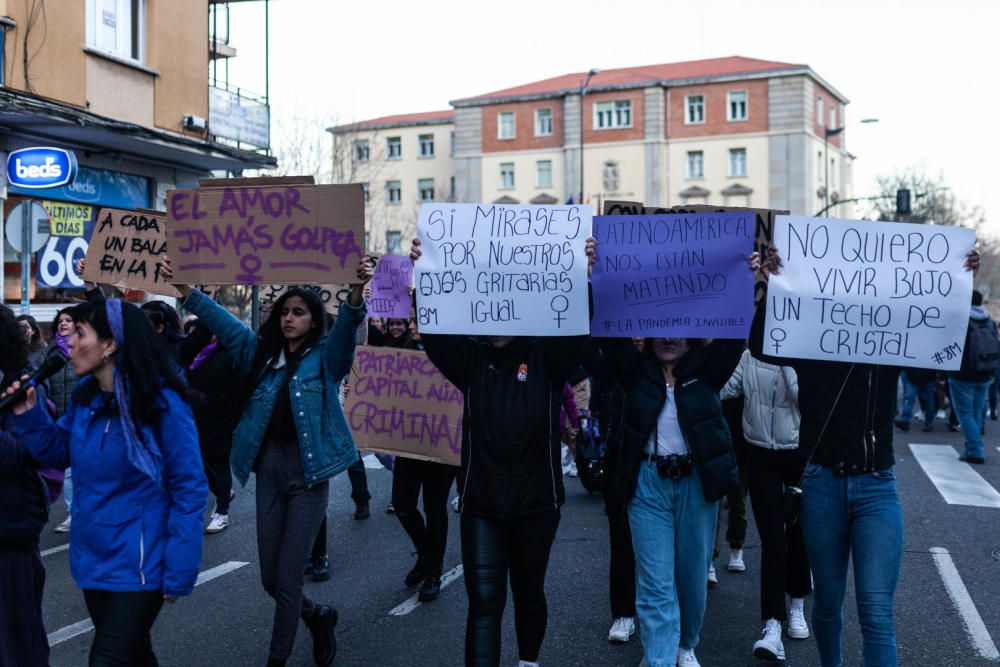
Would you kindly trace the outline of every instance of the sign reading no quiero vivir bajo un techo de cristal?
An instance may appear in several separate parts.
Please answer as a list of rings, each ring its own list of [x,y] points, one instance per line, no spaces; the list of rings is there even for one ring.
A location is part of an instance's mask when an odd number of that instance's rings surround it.
[[[780,357],[843,361],[951,370],[960,368],[970,311],[973,274],[963,268],[967,255],[976,243],[973,229],[889,222],[856,221],[779,216],[776,223],[774,242],[784,263],[780,275],[770,277],[763,352]]]
[[[168,192],[169,236],[170,253],[176,282],[199,284],[289,284],[312,283],[337,284],[355,281],[357,264],[363,254],[364,234],[364,198],[362,185],[242,185],[235,179],[222,186]]]
[[[663,337],[746,338],[753,317],[754,301],[754,275],[749,269],[748,258],[753,249],[755,216],[749,212],[701,212],[692,214],[600,216],[594,219],[597,258],[592,277],[594,304],[592,335],[602,337]]]
[[[400,456],[454,465],[460,464],[463,405],[462,393],[445,378],[423,352],[366,346],[357,348],[353,370],[349,379],[350,387],[344,411],[358,448],[384,452]]]
[[[593,213],[591,206],[514,206],[490,204],[423,204],[417,227],[423,255],[415,265],[414,283],[417,296],[417,317],[420,330],[429,333],[554,336],[583,335],[589,332],[587,270],[585,243],[591,232]]]

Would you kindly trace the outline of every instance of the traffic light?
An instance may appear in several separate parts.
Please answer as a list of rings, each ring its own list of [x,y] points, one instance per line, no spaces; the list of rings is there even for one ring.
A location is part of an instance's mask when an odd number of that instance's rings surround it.
[[[904,188],[897,189],[896,196],[896,217],[902,217],[912,215],[911,202],[911,190]]]

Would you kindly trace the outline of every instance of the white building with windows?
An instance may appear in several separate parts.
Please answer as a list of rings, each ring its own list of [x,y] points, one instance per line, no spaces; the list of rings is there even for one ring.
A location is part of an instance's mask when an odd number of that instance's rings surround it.
[[[396,238],[411,238],[420,201],[442,201],[554,204],[582,200],[598,207],[607,199],[639,201],[652,206],[691,203],[785,209],[795,214],[814,215],[824,207],[827,181],[831,203],[852,197],[851,156],[843,130],[824,142],[828,130],[842,129],[848,99],[806,65],[731,57],[600,71],[581,92],[587,73],[574,73],[451,102],[451,110],[387,117],[333,128],[335,172],[344,180],[363,181],[371,194],[369,208],[370,250],[394,249]],[[349,144],[363,146],[366,168],[359,170],[359,150],[336,150]],[[851,216],[849,203],[833,207],[829,215]]]

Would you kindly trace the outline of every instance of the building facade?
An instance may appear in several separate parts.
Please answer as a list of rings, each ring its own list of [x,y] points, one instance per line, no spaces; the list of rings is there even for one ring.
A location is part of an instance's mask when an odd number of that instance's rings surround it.
[[[654,207],[690,203],[784,209],[800,215],[814,215],[826,206],[828,182],[830,203],[852,197],[851,156],[845,148],[846,97],[807,66],[731,56],[726,58],[602,71],[569,74],[451,102],[452,110],[384,118],[331,128],[335,146],[368,141],[370,155],[390,156],[389,138],[400,137],[404,150],[365,175],[373,198],[396,181],[401,192],[399,206],[379,213],[370,250],[385,251],[382,235],[411,237],[423,178],[446,179],[455,186],[433,192],[437,200],[549,204],[581,200],[598,206],[607,199],[638,201]],[[426,115],[435,118],[435,136],[452,137],[451,149],[434,164],[420,162],[418,138]],[[348,150],[334,150],[335,174],[348,175],[343,165],[357,157]],[[830,215],[851,216],[849,204],[831,207]]]
[[[163,209],[169,189],[196,186],[199,179],[220,172],[233,173],[275,165],[264,145],[233,141],[240,138],[209,80],[210,60],[235,55],[235,51],[211,38],[209,20],[223,4],[208,0],[65,0],[56,11],[40,12],[40,4],[0,0],[0,201],[4,222],[20,203],[36,202],[45,210],[51,233],[43,248],[30,257],[29,308],[35,317],[44,318],[71,300],[83,285],[71,267],[85,253],[97,210],[102,207]],[[18,175],[3,168],[11,151],[44,147],[65,152],[77,166],[72,181],[50,186],[26,185]],[[4,236],[1,259],[4,269],[3,300],[12,305],[22,300],[21,257]],[[240,99],[223,90],[223,102],[239,106]],[[220,131],[213,131],[209,121],[218,117]],[[249,134],[260,137],[259,127]]]

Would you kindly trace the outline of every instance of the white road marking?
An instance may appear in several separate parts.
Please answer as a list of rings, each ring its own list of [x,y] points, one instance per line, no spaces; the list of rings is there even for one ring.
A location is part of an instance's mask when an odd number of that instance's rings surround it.
[[[950,597],[961,617],[966,630],[977,652],[986,659],[995,660],[1000,659],[1000,654],[962,580],[947,549],[939,547],[929,549]]]
[[[40,553],[40,556],[43,558],[69,549],[69,543],[62,545],[45,550]]]
[[[368,454],[362,458],[366,469],[383,469],[384,467],[374,454]]]
[[[968,464],[960,461],[954,448],[946,445],[920,444],[909,444],[916,459],[948,504],[995,508],[1000,508],[1000,494],[978,473]]]
[[[92,622],[89,618],[62,628],[48,635],[48,642],[51,647],[92,631],[94,627]],[[250,563],[237,561],[230,561],[199,573],[195,586],[198,586],[248,565]]]
[[[422,604],[418,598],[418,594],[416,594],[388,612],[390,616],[403,616],[412,612]],[[441,590],[463,576],[463,565],[460,564],[443,574],[441,581]]]

